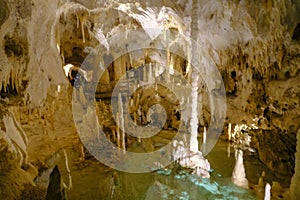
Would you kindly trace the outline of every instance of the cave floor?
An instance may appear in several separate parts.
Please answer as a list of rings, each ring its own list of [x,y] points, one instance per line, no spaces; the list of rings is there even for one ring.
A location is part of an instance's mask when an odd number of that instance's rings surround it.
[[[55,113],[53,121],[46,117],[42,120],[38,117],[38,110],[33,110],[30,116],[23,112],[18,117],[23,129],[26,133],[28,137],[28,145],[27,149],[30,162],[39,169],[39,175],[35,180],[35,184],[40,190],[40,195],[45,194],[49,183],[49,176],[54,166],[57,165],[60,171],[65,190],[66,196],[70,199],[170,199],[216,199],[262,199],[264,195],[264,188],[257,186],[259,177],[264,170],[266,175],[264,179],[265,182],[279,181],[284,187],[289,187],[289,185],[281,181],[260,162],[257,156],[250,153],[244,155],[244,160],[246,175],[249,182],[250,189],[244,189],[233,184],[231,177],[235,162],[234,155],[234,151],[231,147],[230,157],[228,157],[228,142],[221,137],[216,145],[207,157],[212,167],[211,178],[210,180],[200,178],[190,173],[189,170],[181,168],[175,164],[170,165],[161,170],[158,170],[150,173],[136,174],[120,172],[107,167],[91,156],[86,150],[84,151],[74,124],[70,105],[56,104],[55,107]],[[176,132],[173,130],[163,130],[160,134],[145,140],[140,143],[137,141],[131,145],[129,150],[137,152],[143,152],[152,151],[152,148],[158,149],[170,142]],[[32,199],[31,195],[35,195],[37,188],[28,187],[23,196],[24,199]],[[273,199],[281,199],[281,193],[279,196]]]
[[[244,189],[233,184],[231,180],[232,171],[234,167],[234,158],[232,154],[230,158],[227,157],[227,145],[225,141],[220,141],[209,155],[208,158],[213,169],[211,173],[211,180],[203,179],[189,173],[189,170],[181,168],[175,164],[172,164],[163,169],[148,173],[136,174],[116,171],[103,165],[88,154],[85,160],[81,160],[81,147],[68,147],[60,150],[54,154],[51,158],[45,162],[49,165],[58,165],[61,173],[64,184],[68,187],[72,184],[71,189],[65,188],[66,195],[70,199],[200,199],[217,199],[259,199],[263,198],[264,192],[264,188],[258,188],[254,183],[250,183],[251,189]],[[248,180],[254,180],[261,175],[257,173],[263,169],[253,167],[248,171],[246,163],[246,171]],[[43,175],[36,181],[41,185],[47,185],[47,176],[52,171],[45,171]],[[67,155],[70,172],[69,174],[65,164],[66,160],[65,154]],[[142,147],[136,147],[140,152]],[[256,164],[255,167],[260,167],[260,165]]]
[[[211,173],[211,180],[209,181],[190,174],[187,169],[182,169],[175,164],[166,167],[165,169],[143,174],[136,174],[121,172],[112,169],[105,166],[95,159],[87,152],[83,155],[83,148],[73,126],[68,126],[61,120],[57,120],[55,126],[61,128],[49,134],[34,134],[41,131],[39,127],[35,127],[31,124],[23,126],[26,133],[30,130],[29,139],[29,156],[34,159],[31,161],[41,168],[45,165],[35,183],[43,188],[47,188],[49,175],[54,166],[58,165],[65,187],[66,196],[70,199],[200,199],[214,199],[217,197],[220,199],[263,199],[264,189],[256,186],[262,171],[267,173],[266,179],[274,180],[275,176],[254,156],[245,156],[245,167],[247,178],[249,181],[251,189],[244,189],[237,186],[232,183],[231,178],[235,162],[233,149],[231,149],[230,157],[228,157],[228,142],[220,139],[215,147],[207,157],[213,169]],[[150,150],[153,146],[157,149],[168,143],[175,133],[171,130],[166,130],[151,139],[141,143],[137,142],[132,145],[131,151],[140,152],[145,152]]]

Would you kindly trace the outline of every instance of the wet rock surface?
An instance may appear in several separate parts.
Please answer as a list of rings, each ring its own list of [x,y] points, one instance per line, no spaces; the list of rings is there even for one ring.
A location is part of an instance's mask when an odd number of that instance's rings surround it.
[[[168,20],[174,20],[173,28],[182,33],[189,32],[190,27],[191,1],[179,0],[176,5],[171,1],[151,1],[147,2],[115,1],[110,3],[103,1],[90,1],[80,0],[71,2],[62,0],[48,1],[20,1],[0,0],[0,109],[0,134],[1,194],[13,198],[20,196],[23,189],[32,187],[33,179],[37,176],[34,167],[38,169],[49,168],[44,162],[57,151],[67,146],[81,145],[74,125],[70,106],[71,90],[63,70],[63,65],[68,64],[80,66],[90,53],[95,51],[106,52],[108,47],[100,43],[101,37],[108,37],[116,33],[132,29],[143,29],[143,24],[137,19],[120,10],[127,7],[137,14],[142,14],[136,7],[151,7],[157,12],[163,5],[174,10],[168,14]],[[223,78],[227,97],[227,117],[225,127],[231,122],[233,126],[243,124],[254,124],[257,128],[249,132],[252,138],[251,145],[260,161],[269,168],[286,188],[295,170],[296,134],[300,127],[300,70],[299,66],[300,60],[299,2],[289,0],[256,2],[238,1],[220,1],[202,1],[199,7],[199,43],[208,50]],[[126,70],[138,67],[150,61],[166,63],[166,59],[159,58],[150,51],[137,52],[117,57],[119,48],[89,63],[100,62],[109,65],[100,82],[99,91],[109,95],[115,84]],[[169,119],[165,127],[178,129],[180,116],[177,108],[178,104],[174,97],[163,88],[150,89],[134,94],[136,99],[138,94],[143,106],[143,118],[138,123],[147,124],[146,110],[149,106],[160,101],[166,106]],[[13,108],[17,124],[11,132],[22,130],[28,138],[27,150],[21,141],[7,136],[4,119],[8,112],[8,108]],[[117,129],[107,105],[101,106],[99,119],[104,125],[105,132],[117,144],[115,136]],[[204,91],[208,88],[204,86],[201,90],[203,105],[203,119],[200,119],[200,130],[209,125],[211,114],[208,98]],[[189,79],[187,62],[179,56],[170,54],[170,63],[174,69]],[[162,146],[168,140],[161,136],[154,144],[147,140],[141,144],[133,139],[126,139],[126,145],[135,144],[143,151]],[[138,112],[138,106],[132,106],[132,117]],[[119,46],[124,45],[119,41],[108,41],[110,45],[120,42]],[[159,36],[153,43],[161,45]],[[245,155],[251,161],[251,153]],[[60,87],[62,92],[58,92],[58,83]],[[95,31],[102,30],[102,35]],[[153,187],[160,187],[157,182]],[[87,71],[90,66],[85,66]],[[183,53],[186,49],[180,49]]]

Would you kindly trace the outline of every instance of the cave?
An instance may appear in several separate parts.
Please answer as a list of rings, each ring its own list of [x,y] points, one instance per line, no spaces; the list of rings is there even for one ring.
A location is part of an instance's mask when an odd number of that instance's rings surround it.
[[[300,41],[300,23],[298,24],[297,25],[293,33],[292,39],[297,40],[295,41]]]
[[[126,200],[187,199],[300,199],[300,47],[299,2],[290,0],[274,1],[251,1],[168,0],[130,1],[76,0],[16,1],[0,0],[0,199],[122,199]]]

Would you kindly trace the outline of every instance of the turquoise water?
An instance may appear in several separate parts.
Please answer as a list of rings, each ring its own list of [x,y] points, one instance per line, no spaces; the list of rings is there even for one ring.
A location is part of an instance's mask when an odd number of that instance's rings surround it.
[[[227,158],[226,143],[218,143],[208,157],[212,167],[210,179],[204,179],[177,165],[173,164],[163,169],[149,173],[139,174],[120,172],[107,167],[91,157],[88,158],[84,161],[80,160],[80,153],[79,148],[67,149],[68,160],[70,171],[70,177],[65,166],[65,161],[61,153],[58,153],[59,162],[57,162],[62,175],[63,180],[66,185],[70,185],[70,180],[73,186],[69,189],[65,188],[66,196],[70,199],[104,199],[127,200],[148,200],[171,199],[171,200],[216,199],[232,200],[237,199],[262,199],[263,191],[259,194],[249,189],[244,189],[233,184],[231,180],[231,176],[235,161],[233,157]]]

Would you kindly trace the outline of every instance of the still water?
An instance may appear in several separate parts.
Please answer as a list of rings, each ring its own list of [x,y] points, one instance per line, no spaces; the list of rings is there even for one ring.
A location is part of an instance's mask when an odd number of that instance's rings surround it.
[[[80,148],[75,147],[57,152],[48,162],[49,165],[58,165],[65,186],[70,188],[65,188],[67,199],[104,199],[127,200],[145,200],[170,199],[174,200],[213,199],[263,199],[264,192],[264,188],[245,189],[237,186],[232,183],[231,178],[235,162],[233,151],[228,158],[228,143],[224,141],[220,140],[207,157],[212,167],[210,179],[204,179],[193,174],[188,170],[182,168],[176,164],[172,164],[164,169],[159,170],[149,173],[138,174],[121,172],[108,168],[90,156],[87,156],[85,160],[80,160],[81,154]],[[256,184],[261,172],[268,170],[257,160],[245,160],[247,178],[252,185]],[[66,168],[66,154],[67,156],[68,169]]]

